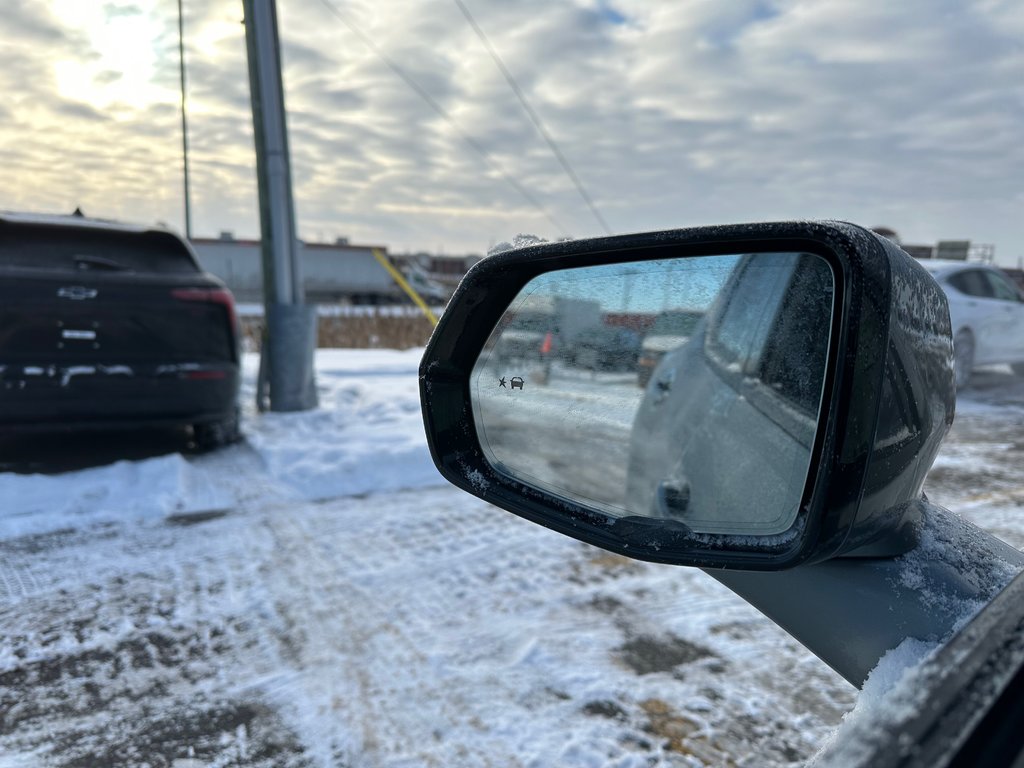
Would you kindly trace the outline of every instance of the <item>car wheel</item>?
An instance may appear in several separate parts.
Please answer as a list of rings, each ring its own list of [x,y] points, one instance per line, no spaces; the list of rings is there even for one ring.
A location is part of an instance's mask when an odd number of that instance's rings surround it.
[[[966,387],[971,377],[974,361],[974,344],[972,334],[965,329],[957,333],[954,342],[954,372],[956,389],[960,390]]]
[[[211,451],[238,441],[241,436],[237,409],[232,417],[218,421],[193,424],[193,438],[196,448],[201,452]]]

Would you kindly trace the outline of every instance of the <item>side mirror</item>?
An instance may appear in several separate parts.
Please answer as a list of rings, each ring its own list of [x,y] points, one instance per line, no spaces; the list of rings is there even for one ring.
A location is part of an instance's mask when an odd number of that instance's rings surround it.
[[[548,244],[498,254],[482,261],[464,278],[427,348],[420,371],[422,406],[432,455],[442,474],[456,485],[498,506],[583,541],[638,559],[702,567],[777,570],[842,555],[886,556],[908,551],[916,542],[920,487],[952,419],[955,400],[949,316],[945,296],[926,271],[889,241],[851,224],[824,222],[714,227]]]

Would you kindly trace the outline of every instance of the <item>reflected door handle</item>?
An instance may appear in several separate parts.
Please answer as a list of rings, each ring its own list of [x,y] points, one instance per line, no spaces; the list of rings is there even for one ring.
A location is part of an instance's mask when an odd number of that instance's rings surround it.
[[[690,499],[690,485],[684,481],[672,480],[663,480],[658,486],[656,494],[656,510],[659,517],[668,518],[676,518],[684,516],[687,511]]]

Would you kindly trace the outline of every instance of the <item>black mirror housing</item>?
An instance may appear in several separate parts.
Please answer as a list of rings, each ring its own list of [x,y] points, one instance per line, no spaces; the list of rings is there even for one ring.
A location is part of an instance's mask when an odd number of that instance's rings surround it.
[[[506,510],[575,538],[627,556],[657,562],[712,568],[778,570],[839,556],[893,556],[916,545],[922,484],[954,415],[955,399],[950,322],[945,295],[924,269],[889,240],[860,227],[843,222],[786,222],[696,228],[536,245],[487,257],[469,272],[454,295],[426,349],[420,369],[421,400],[429,447],[439,471],[453,484]],[[505,311],[528,282],[547,272],[580,267],[719,254],[751,254],[781,252],[811,253],[828,261],[834,276],[834,305],[821,408],[806,483],[794,523],[784,534],[760,537],[699,534],[672,520],[613,516],[533,486],[497,469],[487,460],[475,428],[469,378],[483,347]]]

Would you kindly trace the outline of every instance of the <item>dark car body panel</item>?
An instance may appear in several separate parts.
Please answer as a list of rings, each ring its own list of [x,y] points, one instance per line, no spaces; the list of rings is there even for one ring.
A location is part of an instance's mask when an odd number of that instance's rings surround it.
[[[170,232],[134,229],[87,221],[39,221],[0,216],[0,431],[210,423],[234,418],[239,384],[238,328],[230,296],[219,279],[202,272],[187,244]]]
[[[885,556],[907,551],[915,545],[920,513],[907,502],[919,494],[925,475],[952,420],[955,401],[949,316],[943,292],[922,268],[890,242],[862,228],[842,222],[783,222],[698,228],[541,245],[495,255],[478,263],[462,282],[426,349],[420,373],[424,417],[430,451],[441,474],[458,486],[523,517],[597,546],[640,559],[702,567],[778,570],[843,555]],[[545,492],[494,469],[479,446],[468,381],[478,355],[507,307],[534,276],[559,269],[644,260],[758,252],[797,252],[817,255],[829,261],[835,275],[834,316],[822,393],[820,424],[814,440],[810,470],[793,526],[786,536],[758,538],[721,535],[694,537],[688,528],[641,516],[613,518],[604,512]],[[879,427],[879,415],[885,407],[904,408],[909,434],[894,435]]]

